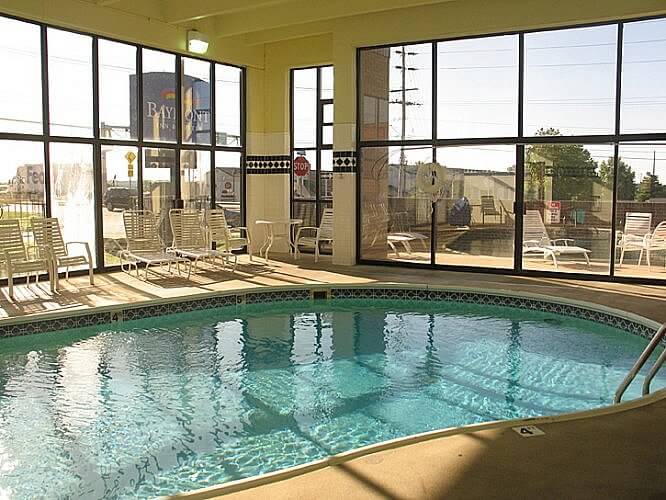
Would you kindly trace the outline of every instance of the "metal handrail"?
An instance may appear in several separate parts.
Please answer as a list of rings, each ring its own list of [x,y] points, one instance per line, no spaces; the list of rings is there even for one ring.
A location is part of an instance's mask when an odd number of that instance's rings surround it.
[[[661,341],[666,335],[666,323],[664,323],[655,334],[648,345],[638,358],[636,362],[632,367],[627,375],[619,386],[615,394],[614,403],[620,403],[622,396],[628,387],[645,364]],[[650,383],[666,359],[666,351],[664,351],[655,363],[647,376],[643,388],[643,396],[649,392]]]

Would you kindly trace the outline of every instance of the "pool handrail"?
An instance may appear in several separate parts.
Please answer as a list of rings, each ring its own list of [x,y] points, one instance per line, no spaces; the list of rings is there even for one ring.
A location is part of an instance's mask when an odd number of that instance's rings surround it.
[[[666,323],[664,323],[654,335],[648,345],[641,354],[624,379],[619,386],[615,394],[614,401],[615,404],[619,404],[625,391],[648,360],[656,348],[661,342],[666,335]],[[645,380],[642,395],[648,394],[651,381],[659,370],[666,359],[666,349],[659,357],[652,367]]]

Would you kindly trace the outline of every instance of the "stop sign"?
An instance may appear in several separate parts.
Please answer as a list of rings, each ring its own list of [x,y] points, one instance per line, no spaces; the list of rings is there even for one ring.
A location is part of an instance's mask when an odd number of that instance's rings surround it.
[[[298,156],[293,163],[294,174],[297,176],[305,176],[309,173],[311,166],[309,161],[303,156]]]

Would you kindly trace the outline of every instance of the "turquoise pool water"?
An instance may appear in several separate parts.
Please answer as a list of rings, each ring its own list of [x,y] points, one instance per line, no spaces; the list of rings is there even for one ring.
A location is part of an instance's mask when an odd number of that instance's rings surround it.
[[[486,421],[560,413],[610,404],[615,389],[646,343],[645,339],[605,326],[548,313],[482,305],[352,300],[272,306],[248,306],[242,313],[221,309],[126,323],[109,327],[0,340],[0,498],[106,498],[151,497],[199,488],[292,466],[361,446],[429,430]],[[641,380],[636,381],[625,398],[637,397]],[[664,387],[666,380],[663,375],[652,387]]]

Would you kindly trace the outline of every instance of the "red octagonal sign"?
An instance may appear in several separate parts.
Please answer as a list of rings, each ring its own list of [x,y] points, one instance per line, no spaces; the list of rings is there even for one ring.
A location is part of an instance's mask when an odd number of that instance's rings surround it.
[[[309,161],[303,156],[298,156],[293,162],[294,175],[299,176],[306,176],[310,171],[311,166]]]

